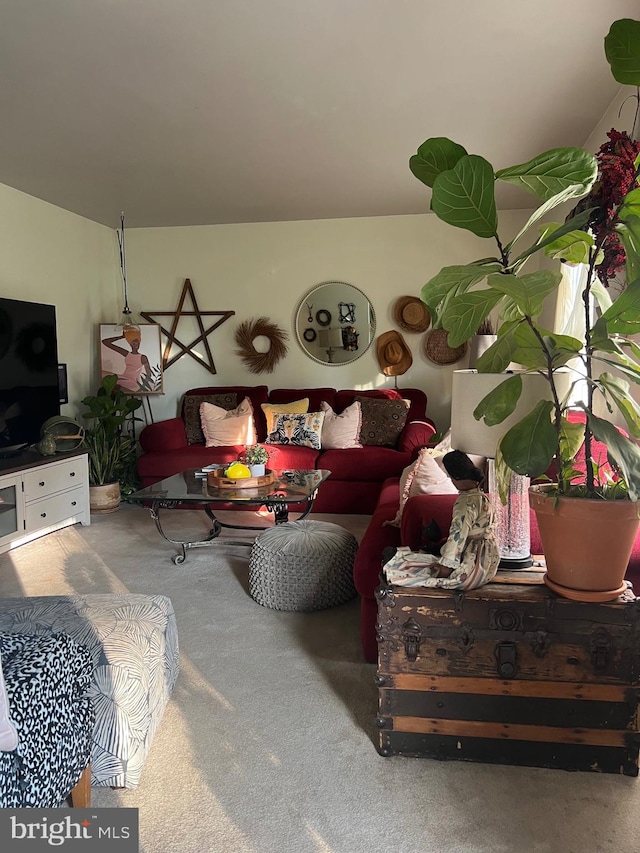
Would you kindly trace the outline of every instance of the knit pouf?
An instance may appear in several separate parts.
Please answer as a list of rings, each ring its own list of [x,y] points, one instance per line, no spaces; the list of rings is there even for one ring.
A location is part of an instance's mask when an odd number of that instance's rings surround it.
[[[345,603],[356,595],[353,579],[353,564],[358,545],[357,541],[351,533],[335,524],[321,521],[301,520],[281,524],[267,530],[257,538],[251,549],[248,578],[250,595],[261,605],[278,610],[293,611],[314,611]]]

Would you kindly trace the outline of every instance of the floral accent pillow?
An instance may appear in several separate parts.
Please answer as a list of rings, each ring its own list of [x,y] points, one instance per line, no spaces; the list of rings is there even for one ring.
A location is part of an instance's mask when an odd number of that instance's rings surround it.
[[[399,437],[406,423],[410,401],[402,399],[397,400],[362,397],[355,398],[361,404],[362,422],[360,434],[361,444],[367,446],[383,446],[396,447]]]
[[[250,398],[246,397],[235,409],[228,411],[223,408],[207,402],[201,403],[201,419],[206,447],[244,445],[251,445],[256,443],[256,432],[254,422],[252,405]]]
[[[237,407],[237,395],[234,391],[230,393],[225,393],[206,395],[186,395],[183,402],[183,416],[187,441],[187,444],[204,443],[205,439],[202,430],[200,408],[203,402],[207,402],[228,411]]]
[[[362,446],[359,439],[362,419],[360,402],[355,401],[340,414],[336,414],[333,409],[327,402],[323,401],[320,408],[324,413],[321,441],[323,450],[336,449],[361,448]]]
[[[315,412],[303,414],[281,414],[277,416],[273,430],[268,434],[265,443],[271,444],[305,446],[317,450],[321,450],[321,440],[324,412]]]
[[[424,448],[420,451],[416,461],[403,470],[400,479],[400,505],[395,517],[392,521],[387,522],[388,525],[399,527],[401,523],[404,507],[409,497],[418,494],[457,494],[457,490],[446,472],[438,463],[428,448]]]

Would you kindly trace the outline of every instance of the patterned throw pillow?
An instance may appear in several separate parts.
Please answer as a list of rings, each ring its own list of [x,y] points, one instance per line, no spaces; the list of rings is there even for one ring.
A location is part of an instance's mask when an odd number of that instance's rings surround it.
[[[410,401],[402,399],[398,400],[391,400],[361,397],[356,397],[361,406],[362,422],[360,434],[360,440],[363,446],[384,446],[395,447],[406,422]]]
[[[360,402],[355,401],[340,414],[336,414],[331,406],[323,401],[320,408],[324,413],[324,420],[322,428],[322,450],[335,449],[361,448],[362,446],[359,439],[362,419]]]
[[[252,406],[250,398],[246,397],[235,409],[230,411],[206,402],[201,404],[201,418],[206,447],[244,445],[251,445],[256,443],[256,434]]]
[[[201,424],[200,407],[203,401],[217,406],[225,410],[231,410],[237,407],[237,395],[234,391],[230,393],[205,395],[186,395],[183,402],[183,417],[185,425],[186,436],[188,444],[204,443],[204,436]]]
[[[323,412],[302,414],[281,414],[277,416],[273,429],[267,437],[265,443],[271,444],[305,446],[317,450],[321,450],[321,438],[324,416]]]
[[[276,419],[279,414],[303,414],[308,412],[309,402],[309,398],[304,398],[299,400],[288,403],[264,403],[260,405],[265,415],[266,423],[267,433],[271,433],[274,429]]]

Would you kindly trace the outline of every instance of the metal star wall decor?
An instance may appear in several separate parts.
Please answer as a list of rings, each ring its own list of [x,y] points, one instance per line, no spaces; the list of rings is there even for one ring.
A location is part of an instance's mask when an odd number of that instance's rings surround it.
[[[217,373],[210,347],[208,341],[208,336],[223,323],[231,317],[235,315],[235,311],[200,311],[190,279],[186,278],[184,284],[176,311],[158,311],[140,312],[142,317],[153,323],[157,323],[167,340],[163,352],[163,369],[166,370],[185,354],[191,356],[200,365],[204,366],[213,374]],[[179,321],[182,316],[195,317],[200,333],[193,341],[185,345],[176,337],[176,333]],[[202,358],[193,352],[192,348],[202,342],[206,353],[206,359]],[[156,318],[159,317],[174,317],[170,329],[165,328]],[[213,316],[220,318],[212,325],[205,329],[202,317]],[[183,309],[187,295],[190,297],[193,310],[189,311]],[[169,358],[172,346],[178,347],[179,352]]]

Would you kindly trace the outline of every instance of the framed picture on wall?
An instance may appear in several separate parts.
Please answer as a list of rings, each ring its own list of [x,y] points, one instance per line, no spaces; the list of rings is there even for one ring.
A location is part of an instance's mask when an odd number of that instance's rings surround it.
[[[118,375],[118,383],[124,392],[134,395],[163,394],[163,378],[160,329],[159,324],[145,323],[139,325],[139,330],[134,328],[123,331],[122,326],[105,324],[100,324],[100,360],[102,377],[111,374]]]

